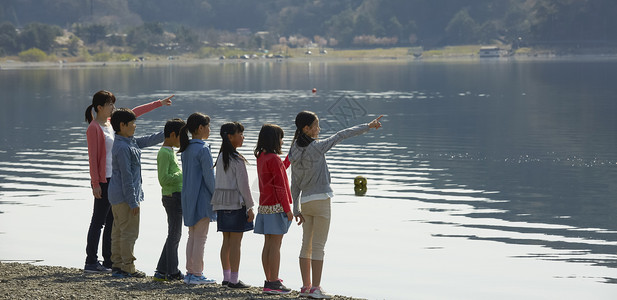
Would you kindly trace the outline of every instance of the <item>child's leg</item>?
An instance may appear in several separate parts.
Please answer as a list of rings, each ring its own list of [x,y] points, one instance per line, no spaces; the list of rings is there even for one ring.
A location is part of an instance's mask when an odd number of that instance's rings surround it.
[[[221,247],[221,263],[223,266],[223,270],[224,274],[228,269],[230,272],[230,277],[228,281],[232,283],[238,283],[238,272],[240,268],[240,256],[242,245],[242,236],[245,235],[241,232],[223,232],[223,244]]]
[[[231,270],[233,272],[239,272],[239,266],[241,255],[241,243],[243,236],[243,232],[231,232],[230,235],[230,249],[229,255]]]
[[[204,265],[203,260],[204,250],[208,232],[210,220],[209,218],[204,218],[199,221],[193,226],[189,227],[189,240],[187,243],[187,272],[196,275],[200,276],[203,272]]]
[[[112,241],[111,234],[113,227],[113,214],[111,211],[111,205],[106,218],[106,219],[103,231],[102,240],[102,253],[104,261],[103,265],[107,267],[111,267],[112,263],[111,256],[111,245]]]
[[[107,267],[111,267],[111,235],[113,224],[113,215],[109,201],[107,197],[107,191],[108,183],[100,183],[102,193],[102,197],[94,200],[94,204],[93,211],[87,237],[86,253],[87,255],[85,264],[96,264],[98,261],[97,253],[99,248],[99,242],[101,239],[101,231],[104,226],[102,242],[102,255],[104,260],[103,264]]]
[[[105,223],[103,231],[102,240],[102,255],[104,260],[103,265],[107,267],[111,267],[112,263],[111,256],[111,234],[113,226],[113,214],[111,210],[111,205],[109,204],[108,193],[108,184],[111,178],[107,178],[107,183],[101,184],[102,194],[102,199],[107,202],[108,208],[108,212],[106,216]]]
[[[310,273],[311,275],[311,259],[309,258],[304,258],[300,257],[299,260],[301,275],[303,283],[303,287],[311,287],[312,285],[311,278]]]
[[[312,251],[311,255],[312,279],[313,286],[320,286],[322,271],[323,270],[324,250],[328,236],[330,224],[331,211],[330,198],[323,200],[311,201],[315,202],[313,216],[313,228]]]
[[[266,235],[266,238],[264,246],[264,250],[268,249],[265,254],[267,262],[267,267],[266,280],[270,282],[276,281],[279,279],[280,257],[280,248],[282,243],[283,235]],[[264,262],[264,270],[266,270],[266,266]]]
[[[111,209],[114,216],[114,221],[112,225],[111,244],[111,252],[112,268],[116,269],[121,269],[122,263],[121,251],[120,242],[120,232],[121,234],[120,226],[117,224],[121,219],[119,215],[120,213],[120,209],[117,205],[113,205]]]
[[[231,272],[230,257],[230,232],[222,232],[223,236],[223,239],[221,247],[220,256],[222,268],[224,272],[224,281],[229,281],[228,274],[225,272]]]
[[[87,255],[85,263],[88,264],[94,264],[98,262],[98,258],[97,254],[99,247],[99,242],[101,238],[101,232],[104,225],[106,230],[109,225],[110,230],[112,225],[113,224],[105,225],[107,216],[110,212],[110,205],[108,200],[102,198],[96,199],[95,197],[94,202],[93,211],[89,228],[87,238],[86,253]],[[103,191],[106,190],[106,183],[102,183],[101,188]]]
[[[134,245],[139,233],[139,214],[134,216],[131,209],[127,203],[120,203],[111,207],[114,214],[114,229],[116,233],[112,238],[112,256],[116,258],[119,251],[120,262],[113,261],[116,266],[119,262],[119,266],[124,272],[131,273],[135,273],[136,271],[134,264],[135,257],[133,253]]]
[[[130,274],[134,273],[137,271],[135,267],[134,262],[136,259],[134,255],[134,249],[135,243],[139,235],[140,213],[134,216],[132,212],[129,215],[129,221],[128,225],[126,229],[122,235],[125,235],[126,244],[126,248],[123,249],[123,255],[122,253],[124,264],[124,270]]]
[[[269,251],[270,245],[269,238],[270,240],[270,235],[266,234],[264,236],[264,245],[262,251],[262,265],[264,270],[264,274],[266,278],[266,281],[270,276],[270,270]]]
[[[178,248],[182,232],[182,212],[180,196],[172,195],[174,196],[163,196],[162,202],[167,214],[168,230],[167,238],[157,265],[157,271],[164,273],[168,275],[173,275],[179,273],[178,264]]]
[[[303,237],[300,255],[299,260],[301,275],[304,287],[308,287],[312,286],[311,277],[311,259],[313,239],[313,234],[314,218],[312,215],[311,202],[302,204],[302,216],[304,217],[304,221],[302,225],[303,233]]]

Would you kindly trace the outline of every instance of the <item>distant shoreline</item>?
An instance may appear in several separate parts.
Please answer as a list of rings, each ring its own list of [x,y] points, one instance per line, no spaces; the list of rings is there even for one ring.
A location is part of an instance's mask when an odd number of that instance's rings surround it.
[[[602,55],[584,54],[586,55],[539,56],[514,56],[494,58],[480,58],[476,56],[454,56],[422,58],[378,57],[311,57],[275,59],[228,59],[222,60],[210,58],[206,59],[180,59],[171,61],[163,60],[151,60],[135,62],[121,62],[117,61],[111,62],[36,62],[0,61],[0,70],[27,69],[71,68],[98,67],[116,67],[120,66],[133,67],[151,66],[172,65],[190,65],[211,64],[234,63],[273,63],[296,62],[325,62],[342,63],[346,62],[353,63],[364,62],[368,63],[373,62],[450,62],[473,61],[491,61],[508,60],[529,61],[538,60],[536,61],[551,60],[555,61],[562,60],[612,60],[617,59],[617,55],[608,54]]]
[[[164,56],[160,55],[150,56],[143,60],[127,61],[108,61],[104,62],[84,61],[77,57],[66,58],[67,60],[59,59],[55,61],[27,62],[18,61],[18,57],[0,57],[0,70],[20,69],[92,67],[125,66],[190,65],[220,63],[253,63],[276,62],[302,62],[306,61],[327,62],[384,62],[388,61],[401,62],[425,61],[429,62],[466,61],[476,60],[480,61],[489,60],[549,60],[572,59],[617,59],[617,49],[579,49],[572,51],[561,49],[540,49],[522,48],[498,58],[481,58],[478,54],[479,45],[447,47],[439,49],[433,49],[416,53],[417,57],[413,55],[413,48],[404,47],[385,49],[367,49],[331,50],[325,54],[304,54],[303,49],[295,49],[285,58],[250,58],[246,59],[238,58],[197,58],[192,54],[176,56]],[[250,54],[254,52],[247,49],[246,53]]]

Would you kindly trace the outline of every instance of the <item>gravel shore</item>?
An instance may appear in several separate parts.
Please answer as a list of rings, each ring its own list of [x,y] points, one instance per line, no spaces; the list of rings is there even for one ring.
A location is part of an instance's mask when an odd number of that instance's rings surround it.
[[[253,287],[248,289],[236,290],[223,287],[219,284],[202,286],[189,286],[180,281],[174,282],[155,282],[152,277],[116,279],[109,274],[84,274],[82,269],[51,266],[41,266],[28,263],[0,263],[0,299],[87,299],[91,300],[106,299],[209,299],[226,300],[249,299],[308,299],[299,297],[298,290],[287,295],[275,296],[263,294],[260,287]],[[336,295],[332,299],[341,300],[355,300],[353,298]]]

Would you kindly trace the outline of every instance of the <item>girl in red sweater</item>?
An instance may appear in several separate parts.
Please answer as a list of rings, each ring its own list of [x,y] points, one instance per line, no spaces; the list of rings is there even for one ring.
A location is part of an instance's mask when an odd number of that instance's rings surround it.
[[[279,156],[283,142],[284,131],[278,126],[271,124],[264,124],[261,129],[254,154],[257,158],[257,169],[260,193],[258,213],[255,222],[254,232],[265,235],[264,245],[262,253],[262,263],[266,278],[264,285],[263,292],[269,294],[288,294],[291,290],[284,286],[279,278],[280,254],[280,248],[282,243],[283,235],[287,233],[293,218],[290,205],[292,201],[289,184],[286,172],[289,162],[284,163]]]

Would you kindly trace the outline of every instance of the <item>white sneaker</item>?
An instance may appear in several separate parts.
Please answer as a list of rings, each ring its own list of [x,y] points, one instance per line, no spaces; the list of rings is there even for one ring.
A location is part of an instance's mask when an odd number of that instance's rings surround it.
[[[320,299],[329,299],[332,297],[324,292],[326,291],[322,291],[321,288],[322,287],[312,287],[308,296],[309,298]]]
[[[207,284],[215,284],[217,280],[208,278],[207,279],[204,275],[198,276],[191,274],[189,279],[187,283],[186,276],[185,279],[185,283],[190,284],[200,285]]]

